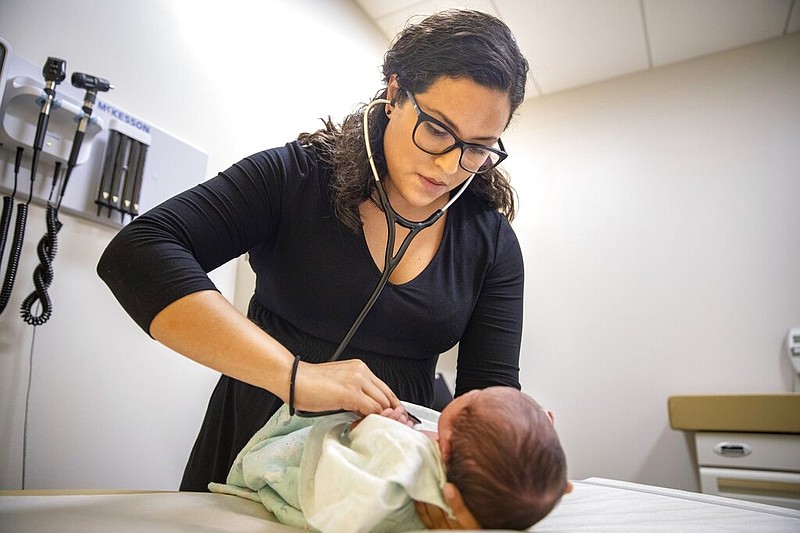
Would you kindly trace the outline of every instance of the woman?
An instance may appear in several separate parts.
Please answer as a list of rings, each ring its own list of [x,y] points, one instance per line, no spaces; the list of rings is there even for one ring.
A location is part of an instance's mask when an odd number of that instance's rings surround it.
[[[423,405],[431,404],[437,355],[459,343],[456,395],[494,385],[518,387],[518,364],[522,322],[523,265],[519,246],[509,222],[515,210],[510,185],[496,166],[505,156],[500,136],[523,99],[528,66],[507,26],[492,16],[474,11],[446,11],[405,28],[387,52],[383,69],[385,88],[379,95],[391,103],[371,107],[369,131],[377,168],[394,211],[410,220],[423,220],[441,207],[477,171],[466,192],[431,226],[416,236],[339,361],[327,362],[373,290],[383,264],[387,227],[367,160],[361,111],[346,118],[340,129],[329,122],[322,131],[301,135],[297,141],[246,158],[211,180],[185,192],[142,215],[117,234],[99,262],[98,272],[127,311],[148,334],[177,352],[222,373],[184,475],[181,490],[206,490],[209,482],[222,482],[238,452],[284,401],[305,412],[345,409],[366,415],[397,407],[400,399]],[[220,295],[205,273],[247,252],[257,277],[255,292],[245,318]],[[398,227],[398,243],[408,231]]]

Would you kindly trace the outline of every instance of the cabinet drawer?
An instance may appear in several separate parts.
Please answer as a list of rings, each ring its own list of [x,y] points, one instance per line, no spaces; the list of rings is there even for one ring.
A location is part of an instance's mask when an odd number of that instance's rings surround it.
[[[695,437],[697,450],[698,466],[721,466],[728,467],[776,470],[800,472],[800,435],[792,434],[744,433],[711,432],[697,432]]]
[[[701,467],[699,469],[701,490],[704,493],[797,509],[800,509],[800,473],[779,472],[760,470]]]

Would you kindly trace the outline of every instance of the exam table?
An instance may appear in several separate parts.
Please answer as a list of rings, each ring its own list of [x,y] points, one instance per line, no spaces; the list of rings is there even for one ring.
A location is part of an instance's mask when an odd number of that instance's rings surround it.
[[[0,532],[135,532],[216,531],[278,533],[298,530],[279,523],[260,503],[230,495],[207,493],[173,492],[92,491],[33,490],[29,491],[0,491]],[[800,511],[792,509],[711,495],[601,478],[573,481],[574,491],[564,496],[555,509],[532,529],[537,532],[550,533],[583,531],[602,532],[743,532],[800,533]],[[435,429],[439,413],[434,410],[404,402],[405,407],[421,420],[423,429]]]
[[[274,517],[260,504],[234,496],[206,493],[170,492],[71,492],[57,491],[0,491],[0,532],[92,532],[96,531],[135,532],[216,531],[277,533],[297,530],[275,522]],[[574,482],[574,491],[564,497],[554,511],[533,528],[538,532],[567,532],[582,531],[605,532],[740,532],[800,532],[800,511],[703,494],[600,478],[590,478]]]

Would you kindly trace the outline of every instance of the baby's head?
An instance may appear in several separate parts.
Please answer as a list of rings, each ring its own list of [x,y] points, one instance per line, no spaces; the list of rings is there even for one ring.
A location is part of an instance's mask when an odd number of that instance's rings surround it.
[[[447,472],[447,477],[459,490],[466,505],[483,528],[506,529],[526,529],[546,516],[570,487],[566,475],[566,459],[550,417],[533,399],[516,389],[509,387],[491,387],[483,390],[475,390],[458,397],[443,410],[439,422],[439,437]]]

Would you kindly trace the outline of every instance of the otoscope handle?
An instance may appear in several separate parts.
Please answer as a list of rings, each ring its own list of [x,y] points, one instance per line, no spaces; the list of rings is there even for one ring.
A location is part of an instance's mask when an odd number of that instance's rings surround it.
[[[67,169],[58,194],[57,198],[55,202],[57,211],[60,208],[61,202],[71,175],[73,169],[76,165],[84,135],[85,129],[85,123],[88,122],[88,117],[83,117],[75,133],[71,150],[67,165]]]
[[[24,150],[21,146],[18,146],[16,150],[15,161],[14,169],[15,173],[18,173],[21,165],[22,157]]]
[[[84,112],[84,117],[81,117],[87,122],[92,113],[96,98],[96,91],[92,90],[87,90],[84,100],[84,103],[82,107],[82,111]],[[85,124],[84,127],[85,130]]]
[[[49,120],[49,108],[47,111],[43,110],[39,113],[35,137],[33,145],[34,150],[39,151],[43,148],[44,143],[44,139],[46,135],[47,128]]]
[[[74,136],[71,150],[67,166],[67,170],[62,184],[56,205],[60,207],[60,203],[71,175],[72,171],[76,164],[87,127],[92,114],[98,91],[107,91],[113,88],[108,80],[80,72],[74,72],[71,78],[72,85],[78,88],[86,89],[83,106],[82,107],[83,115],[80,120]]]
[[[72,147],[68,161],[68,167],[70,170],[76,165],[84,135],[84,130],[78,129],[75,134],[73,141]]]

